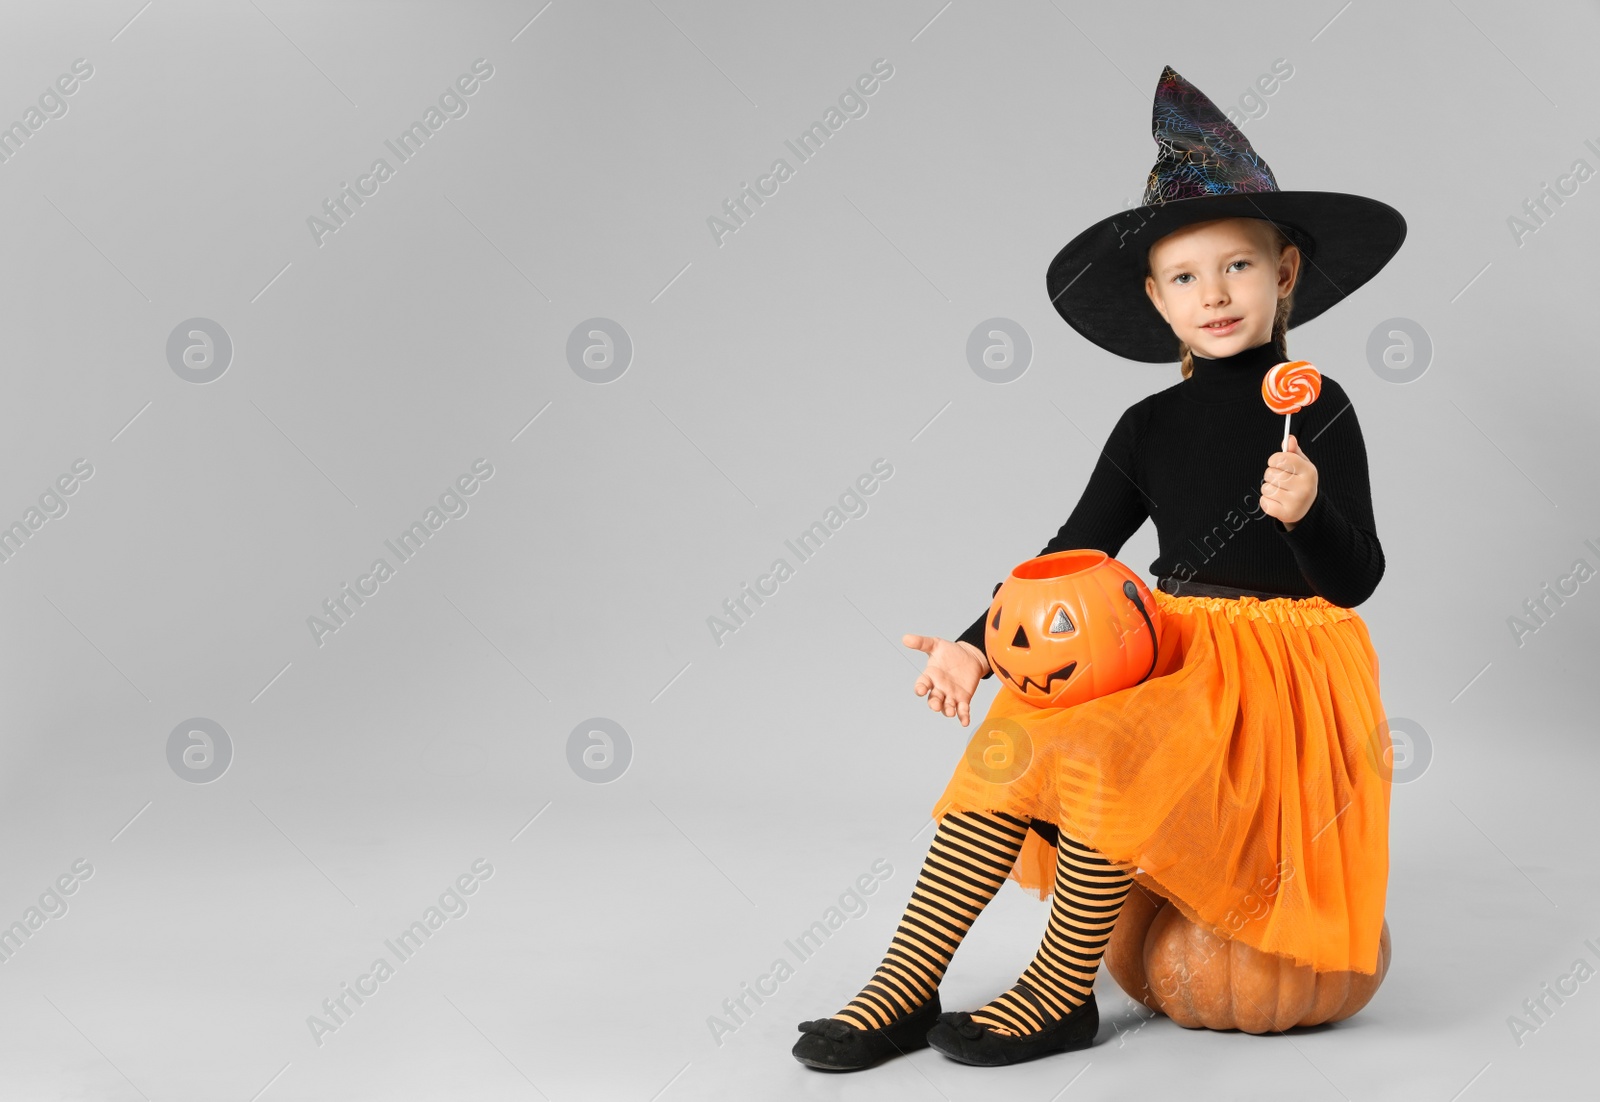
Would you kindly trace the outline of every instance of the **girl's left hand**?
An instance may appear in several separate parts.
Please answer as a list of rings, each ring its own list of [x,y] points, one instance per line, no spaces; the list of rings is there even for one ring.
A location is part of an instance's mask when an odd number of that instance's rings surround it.
[[[1315,466],[1300,449],[1297,439],[1292,433],[1288,438],[1288,450],[1276,452],[1270,457],[1262,484],[1261,508],[1291,530],[1308,512],[1317,495],[1318,473]]]

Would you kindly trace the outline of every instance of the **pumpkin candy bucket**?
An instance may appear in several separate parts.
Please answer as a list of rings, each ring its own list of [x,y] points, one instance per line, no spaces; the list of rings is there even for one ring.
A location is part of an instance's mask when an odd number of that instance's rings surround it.
[[[1149,590],[1133,571],[1101,550],[1080,549],[1037,557],[1018,565],[996,591],[986,623],[985,649],[991,665],[1008,690],[1035,707],[1067,707],[1139,684],[1153,673],[1159,648],[1160,614]]]

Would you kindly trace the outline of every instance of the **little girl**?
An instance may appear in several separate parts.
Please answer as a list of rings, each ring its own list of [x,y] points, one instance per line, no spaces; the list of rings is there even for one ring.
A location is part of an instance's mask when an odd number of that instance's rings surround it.
[[[1000,691],[933,811],[940,826],[886,957],[862,991],[833,1017],[804,1023],[793,1055],[809,1067],[849,1071],[927,1044],[969,1065],[1006,1065],[1092,1044],[1099,1024],[1092,982],[1123,902],[1134,881],[1170,900],[1197,925],[1317,970],[1376,971],[1388,874],[1389,744],[1374,649],[1356,607],[1373,593],[1385,568],[1374,526],[1364,440],[1349,397],[1324,373],[1320,399],[1293,416],[1297,432],[1280,451],[1283,421],[1260,397],[1263,374],[1286,358],[1287,329],[1316,317],[1375,275],[1402,245],[1406,223],[1391,206],[1355,195],[1280,191],[1268,166],[1209,99],[1167,66],[1154,97],[1153,130],[1160,151],[1139,208],[1102,220],[1069,243],[1049,266],[1046,287],[1063,318],[1092,342],[1137,362],[1181,361],[1183,381],[1137,402],[1118,419],[1075,510],[1040,554],[1087,547],[1115,556],[1148,516],[1156,525],[1161,553],[1151,566],[1163,626],[1155,673],[1140,685],[1068,708],[1036,708]],[[1013,988],[971,1013],[942,1014],[937,988],[960,940],[1008,876],[1054,901],[1042,945]],[[905,643],[929,655],[914,691],[966,726],[973,691],[992,671],[983,649],[986,611],[955,641],[907,634]],[[980,768],[995,723],[1027,740],[1032,757],[1021,776]]]

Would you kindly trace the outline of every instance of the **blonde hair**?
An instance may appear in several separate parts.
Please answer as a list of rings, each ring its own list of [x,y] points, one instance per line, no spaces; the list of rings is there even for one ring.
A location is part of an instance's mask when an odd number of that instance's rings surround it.
[[[1294,283],[1288,294],[1278,300],[1273,323],[1271,339],[1281,355],[1287,357],[1287,341],[1288,321],[1293,309],[1294,291],[1298,284],[1298,272]],[[1273,233],[1274,262],[1280,259],[1285,248],[1293,244],[1276,224],[1267,222]],[[1181,375],[1184,380],[1190,378],[1193,371],[1193,353],[1188,344],[1180,338],[1179,347],[1181,358]]]

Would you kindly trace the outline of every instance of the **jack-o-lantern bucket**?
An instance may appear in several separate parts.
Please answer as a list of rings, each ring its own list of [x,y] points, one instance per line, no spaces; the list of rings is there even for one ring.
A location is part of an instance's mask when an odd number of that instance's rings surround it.
[[[1067,707],[1138,684],[1154,673],[1162,618],[1149,590],[1133,571],[1101,550],[1085,549],[1059,552],[1031,559],[1017,566],[996,591],[986,623],[985,647],[991,666],[1008,689],[1037,707]]]

